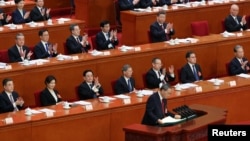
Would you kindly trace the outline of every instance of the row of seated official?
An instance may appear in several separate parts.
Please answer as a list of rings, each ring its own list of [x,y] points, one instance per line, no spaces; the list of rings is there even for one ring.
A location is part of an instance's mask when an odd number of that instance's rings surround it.
[[[0,11],[0,26],[6,24],[12,23],[13,22],[15,24],[20,24],[27,23],[33,21],[44,21],[50,19],[51,19],[50,12],[50,8],[48,8],[44,7],[44,0],[35,0],[36,4],[36,5],[31,11],[27,11],[24,9],[25,3],[25,1],[23,0],[14,0],[15,3],[17,8],[16,9],[16,10],[12,12],[12,15],[9,15],[5,13],[4,12],[1,8]]]
[[[167,41],[171,39],[171,36],[175,34],[175,31],[173,27],[173,23],[167,23],[166,20],[166,12],[164,11],[159,11],[157,14],[156,21],[150,25],[150,29],[149,34],[150,38],[150,42],[160,42]],[[238,15],[239,11],[239,6],[235,4],[232,4],[230,10],[230,14],[225,18],[224,22],[224,26],[226,31],[231,32],[242,31],[247,29],[247,20],[246,15],[242,16],[242,17]]]
[[[160,58],[152,58],[152,66],[145,75],[145,79],[146,87],[152,89],[157,89],[165,87],[165,85],[169,85],[171,82],[175,80],[174,68],[172,65],[168,69],[168,73],[163,66]],[[94,74],[92,70],[85,70],[83,73],[83,81],[77,88],[77,95],[78,99],[82,100],[96,98],[104,94],[104,89],[99,81],[98,77],[94,77]],[[14,84],[12,80],[6,77],[3,81],[4,90],[0,96],[0,113],[6,112],[17,111],[24,107],[24,100],[18,96],[18,93],[14,91]],[[192,83],[198,81],[203,80],[201,68],[196,62],[196,54],[192,51],[187,51],[186,56],[187,62],[181,69],[180,75],[181,83]],[[113,86],[115,94],[124,94],[133,92],[137,91],[135,87],[135,80],[132,76],[133,70],[131,66],[126,63],[122,68],[122,76],[116,80]],[[57,89],[55,91],[56,79],[54,76],[50,75],[46,77],[45,82],[46,88],[39,93],[39,99],[40,106],[46,106],[53,105],[63,100]],[[242,46],[236,45],[234,48],[235,57],[231,61],[229,65],[229,69],[232,75],[244,73],[248,73],[250,69],[250,65],[247,60],[244,56],[244,51]],[[158,123],[162,122],[157,120],[157,124]],[[160,90],[168,90],[164,88]],[[156,123],[155,118],[154,123]],[[147,122],[147,119],[144,120]]]
[[[17,62],[24,61],[25,59],[29,60],[34,59],[39,59],[52,57],[56,57],[59,53],[57,52],[58,44],[49,42],[49,31],[46,29],[40,29],[38,33],[40,40],[32,49],[25,46],[25,37],[22,33],[18,33],[16,36],[15,41],[15,45],[8,49],[8,58],[9,62],[4,62],[6,63],[13,62]],[[71,34],[66,40],[65,46],[66,46],[67,54],[72,54],[86,52],[91,49],[91,45],[88,41],[88,37],[87,35],[81,36],[80,34],[80,30],[79,25],[75,24],[71,24],[69,29],[70,29]],[[110,32],[110,25],[108,21],[104,21],[102,22],[101,23],[102,31],[101,31],[96,35],[96,39],[97,49],[100,50],[113,49],[119,42],[117,36],[117,31],[115,30],[111,30]]]

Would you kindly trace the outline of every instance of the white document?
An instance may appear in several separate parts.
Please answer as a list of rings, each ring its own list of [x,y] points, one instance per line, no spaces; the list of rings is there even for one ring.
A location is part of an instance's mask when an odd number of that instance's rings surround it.
[[[186,89],[194,87],[195,87],[199,86],[196,84],[190,83],[187,83],[183,84],[179,84],[174,86],[174,87],[178,87],[177,86],[181,88],[182,89]]]
[[[250,75],[248,74],[244,74],[242,73],[238,75],[237,76],[245,78],[250,78]]]
[[[70,21],[72,19],[68,18],[60,18],[56,20],[67,22],[65,21]]]
[[[46,112],[44,113],[49,112],[55,112],[55,110],[44,108],[45,109],[41,109],[37,111],[44,112]]]
[[[124,49],[127,50],[134,50],[134,47],[130,46],[122,45],[122,46],[118,48],[122,50]]]
[[[91,51],[89,51],[90,54],[94,56],[104,55],[103,54],[103,52],[95,50]]]
[[[5,68],[7,65],[7,63],[0,62],[0,68]]]
[[[121,95],[115,95],[114,97],[122,99],[126,99],[131,97],[123,94],[119,94]]]
[[[153,93],[153,91],[151,90],[141,90],[137,92],[138,94],[147,95],[152,95]]]
[[[116,98],[111,97],[107,96],[101,96],[98,98],[103,99],[115,100]]]
[[[224,80],[212,78],[212,79],[206,81],[208,81],[214,83],[216,82],[221,83],[225,82],[224,81]]]
[[[91,103],[92,102],[81,101],[77,101],[72,103],[85,106],[86,105],[90,105]]]
[[[42,113],[42,111],[36,110],[31,109],[31,113],[33,114],[37,114]]]
[[[179,122],[184,120],[186,119],[176,119],[170,116],[168,116],[162,119],[163,124],[164,123],[174,123]]]

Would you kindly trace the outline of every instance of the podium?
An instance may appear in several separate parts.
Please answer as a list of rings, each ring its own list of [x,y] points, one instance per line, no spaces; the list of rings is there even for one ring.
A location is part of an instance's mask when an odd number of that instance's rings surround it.
[[[147,141],[197,141],[206,141],[207,139],[207,125],[212,124],[224,124],[226,121],[227,110],[215,107],[195,104],[196,105],[190,105],[189,107],[196,111],[198,116],[195,118],[175,125],[166,127],[151,126],[139,124],[135,124],[124,127],[123,129],[125,133],[125,141],[136,141],[140,140]]]

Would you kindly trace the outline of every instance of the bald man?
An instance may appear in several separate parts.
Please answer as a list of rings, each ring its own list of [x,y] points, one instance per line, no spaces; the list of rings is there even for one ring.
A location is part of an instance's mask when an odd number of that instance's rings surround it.
[[[242,31],[247,29],[247,27],[246,16],[244,15],[243,17],[239,16],[238,17],[239,9],[238,5],[234,4],[233,4],[230,9],[230,15],[227,16],[224,23],[225,25],[225,27],[226,31],[231,32]]]

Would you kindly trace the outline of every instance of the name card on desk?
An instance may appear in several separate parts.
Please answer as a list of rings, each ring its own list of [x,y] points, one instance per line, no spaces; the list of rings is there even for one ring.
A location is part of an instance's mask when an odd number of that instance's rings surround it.
[[[46,117],[53,117],[54,115],[54,113],[49,111],[47,111],[46,113],[45,111]]]
[[[131,102],[130,98],[125,98],[124,100],[123,98],[123,103],[126,104],[130,104]]]
[[[85,105],[86,112],[87,111],[93,110],[93,108],[92,104],[89,104]]]
[[[8,70],[12,69],[12,66],[10,65],[8,65],[4,67],[6,68],[4,69]]]
[[[195,86],[196,92],[202,92],[202,87],[200,86],[196,87]]]
[[[110,51],[104,51],[103,54],[106,55],[110,55]]]
[[[23,29],[23,25],[16,25],[16,28],[19,29]]]
[[[44,25],[44,23],[42,21],[41,23],[37,23],[38,28],[39,27],[43,27]]]
[[[135,47],[135,49],[134,47],[135,51],[141,51],[141,47]]]
[[[80,58],[77,56],[72,56],[72,60],[78,60]]]
[[[208,1],[208,5],[214,5],[214,2],[212,1]]]
[[[230,81],[229,84],[231,87],[236,86],[236,81]]]
[[[37,60],[36,65],[43,65],[43,62],[42,61],[38,61]]]
[[[239,37],[243,36],[243,34],[241,33],[236,33],[236,36]]]
[[[13,118],[11,117],[7,117],[9,118],[5,118],[4,121],[6,124],[12,124],[13,122]]]

